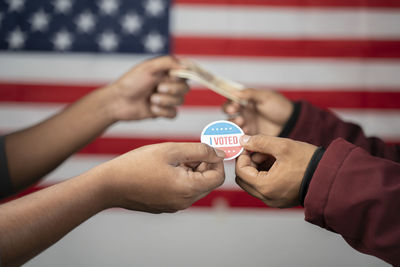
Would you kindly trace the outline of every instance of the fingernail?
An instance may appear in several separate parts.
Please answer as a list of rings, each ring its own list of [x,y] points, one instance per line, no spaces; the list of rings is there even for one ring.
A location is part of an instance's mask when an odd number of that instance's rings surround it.
[[[226,111],[228,112],[226,113],[233,114],[238,114],[239,113],[237,109],[236,108],[232,106],[228,106]]]
[[[221,150],[214,148],[214,152],[215,151],[217,156],[221,158],[225,158],[226,156],[225,152]]]
[[[158,92],[163,93],[168,93],[169,89],[167,85],[159,85],[158,90]]]
[[[157,106],[152,106],[151,108],[152,112],[157,114],[158,113],[162,110]]]
[[[159,96],[155,95],[154,94],[151,98],[151,102],[156,104],[160,104],[161,102],[161,98]]]
[[[247,135],[243,135],[240,139],[241,143],[244,144],[248,143],[248,141],[249,141],[251,137]]]

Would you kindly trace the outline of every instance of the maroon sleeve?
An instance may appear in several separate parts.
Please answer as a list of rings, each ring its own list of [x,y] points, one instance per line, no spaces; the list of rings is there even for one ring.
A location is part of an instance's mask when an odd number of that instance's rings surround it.
[[[307,102],[304,101],[299,103],[301,104],[300,112],[296,122],[288,137],[296,140],[305,142],[324,147],[326,149],[333,140],[340,137],[366,150],[372,155],[393,160],[393,161],[400,162],[400,146],[386,144],[378,138],[373,137],[367,138],[359,126],[351,123],[344,122],[331,112],[323,110],[313,106]]]
[[[372,156],[365,150],[339,138],[329,146],[319,163],[311,181],[304,203],[306,220],[334,232],[341,234],[350,245],[361,252],[374,255],[394,265],[400,265],[400,164],[389,160]]]

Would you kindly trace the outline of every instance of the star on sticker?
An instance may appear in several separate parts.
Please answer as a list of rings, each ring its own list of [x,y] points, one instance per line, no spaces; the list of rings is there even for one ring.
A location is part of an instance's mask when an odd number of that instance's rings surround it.
[[[154,53],[161,52],[164,47],[165,44],[163,43],[165,42],[163,36],[162,36],[159,34],[154,32],[149,34],[148,34],[143,41],[144,46],[146,50],[152,53]]]
[[[43,31],[47,30],[50,20],[50,16],[42,10],[38,11],[39,12],[34,13],[30,20],[30,21],[32,28],[33,31],[39,31],[43,32]]]
[[[85,11],[85,12],[80,14],[76,20],[75,22],[77,25],[79,31],[82,32],[87,33],[92,32],[95,26],[95,16],[89,11]]]
[[[25,0],[7,0],[8,6],[9,11],[11,12],[16,11],[14,12],[19,12],[23,9],[25,4]]]
[[[164,2],[161,0],[147,0],[144,7],[146,11],[147,14],[154,17],[158,17],[158,16],[162,15],[165,9]]]
[[[119,7],[119,2],[116,0],[101,0],[99,7],[102,13],[107,15],[111,15],[115,14]]]
[[[119,44],[118,36],[115,33],[111,31],[106,31],[108,32],[104,32],[99,36],[98,40],[98,44],[101,50],[108,52],[115,51]]]
[[[133,34],[138,32],[142,27],[142,19],[135,13],[130,13],[128,14],[127,14],[122,18],[121,23],[123,29],[126,33]]]
[[[71,11],[73,3],[71,0],[55,0],[53,3],[54,8],[56,12],[56,13],[67,14]]]
[[[66,30],[62,30],[58,32],[55,35],[53,39],[53,43],[56,50],[63,51],[70,49],[72,45],[73,41],[73,37],[71,33],[70,33]]]

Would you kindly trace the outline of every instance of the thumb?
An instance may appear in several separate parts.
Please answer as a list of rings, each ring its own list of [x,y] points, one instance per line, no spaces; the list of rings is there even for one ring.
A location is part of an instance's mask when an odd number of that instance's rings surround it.
[[[285,138],[281,138],[272,136],[264,135],[260,134],[260,135],[251,136],[245,135],[240,138],[240,142],[243,147],[247,150],[253,152],[258,152],[264,154],[268,154],[274,156],[276,159],[280,154],[281,152],[283,147],[286,147],[287,140]]]
[[[151,60],[151,68],[151,72],[155,74],[160,73],[168,72],[169,70],[182,67],[182,66],[179,61],[175,57],[171,56],[163,56]]]
[[[239,98],[257,103],[265,99],[268,95],[269,91],[262,90],[250,88],[246,88],[246,89],[239,91],[236,94]]]

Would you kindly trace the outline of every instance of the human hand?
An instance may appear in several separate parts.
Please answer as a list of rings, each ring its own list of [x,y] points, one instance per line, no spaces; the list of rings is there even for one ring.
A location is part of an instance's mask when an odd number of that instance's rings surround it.
[[[145,146],[127,153],[92,170],[98,171],[103,179],[110,207],[122,207],[128,209],[153,213],[170,212],[185,209],[223,183],[225,177],[223,164],[224,152],[215,150],[207,145],[199,143],[164,143],[153,145]]]
[[[169,77],[169,70],[182,67],[177,59],[171,56],[165,56],[146,61],[136,66],[116,81],[108,86],[107,89],[113,92],[111,112],[114,120],[136,120],[155,117],[161,117],[174,118],[177,112],[175,107],[183,103],[185,94],[189,89],[187,83],[181,79]]]
[[[296,141],[290,139],[274,137],[265,135],[258,135],[254,136],[243,136],[240,141],[246,151],[238,158],[236,164],[236,181],[239,186],[253,196],[261,200],[269,206],[283,208],[295,206],[299,204],[299,190],[307,167],[317,147],[307,143]]]
[[[244,107],[235,102],[229,101],[223,106],[224,112],[231,116],[230,120],[242,128],[245,133],[250,135],[261,134],[276,136],[280,133],[293,112],[293,104],[284,96],[276,92],[269,90],[246,89],[237,93],[237,96],[248,101],[248,105]]]

